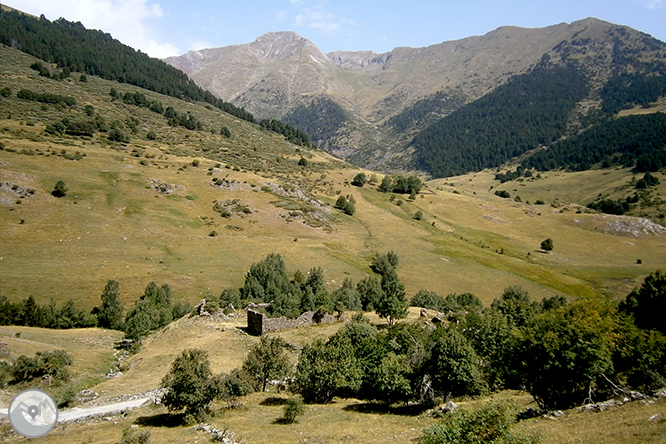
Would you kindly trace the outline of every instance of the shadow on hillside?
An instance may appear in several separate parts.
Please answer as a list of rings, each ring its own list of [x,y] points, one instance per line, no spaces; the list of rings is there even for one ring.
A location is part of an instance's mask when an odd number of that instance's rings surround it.
[[[249,335],[254,336],[258,336],[252,332],[252,330],[251,332],[247,326],[237,326],[236,328],[241,331]]]
[[[376,414],[389,414],[405,416],[417,416],[429,409],[422,405],[394,405],[377,402],[366,402],[368,403],[350,405],[343,408],[344,411],[347,411],[359,413]]]
[[[182,413],[177,414],[173,413],[164,413],[151,416],[143,416],[136,419],[135,423],[142,426],[153,427],[177,427],[185,425],[184,416],[186,416]]]
[[[287,399],[286,398],[274,397],[269,397],[260,402],[259,404],[263,406],[281,406],[286,404],[287,403]]]

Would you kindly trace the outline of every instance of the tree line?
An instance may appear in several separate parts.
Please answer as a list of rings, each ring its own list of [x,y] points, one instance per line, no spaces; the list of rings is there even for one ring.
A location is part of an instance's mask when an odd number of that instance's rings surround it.
[[[63,73],[78,72],[133,85],[168,96],[193,102],[205,102],[229,114],[252,123],[258,123],[263,127],[284,135],[288,141],[303,146],[313,146],[307,134],[281,121],[269,120],[258,122],[252,114],[244,109],[224,101],[198,86],[183,72],[158,59],[152,58],[143,53],[123,44],[107,33],[96,30],[88,30],[79,22],[70,22],[62,18],[51,22],[43,16],[37,18],[14,11],[0,10],[0,43],[17,49],[62,68]],[[47,75],[48,69],[42,64],[37,64],[34,68],[42,75]],[[68,73],[57,78],[69,77]]]
[[[645,115],[634,115],[607,120],[577,135],[550,145],[549,149],[536,152],[522,163],[523,167],[545,171],[560,168],[576,171],[588,170],[597,164],[605,168],[615,165],[634,168],[638,172],[654,172],[666,166],[666,114],[659,112]]]
[[[120,298],[120,287],[117,281],[109,279],[101,295],[101,305],[94,307],[90,313],[77,306],[73,300],[68,300],[60,307],[53,298],[49,304],[39,305],[32,295],[16,304],[0,293],[0,325],[14,325],[58,329],[97,327],[124,331],[127,339],[139,341],[148,335],[152,330],[156,330],[183,316],[191,311],[193,305],[181,301],[174,303],[170,287],[167,283],[159,287],[153,282],[149,283],[144,292],[132,308],[126,313]]]
[[[666,305],[666,275],[658,270],[649,276],[620,303],[603,297],[569,300],[558,295],[536,302],[519,286],[509,287],[487,308],[472,294],[453,294],[443,297],[423,289],[411,301],[438,311],[439,322],[400,322],[380,330],[359,312],[332,336],[325,340],[320,339],[304,346],[294,369],[289,363],[284,341],[277,337],[264,336],[249,352],[242,366],[228,375],[213,376],[208,370],[202,374],[197,369],[208,368],[207,356],[202,350],[187,350],[177,358],[162,382],[166,390],[165,405],[172,411],[184,410],[190,414],[205,414],[206,407],[216,396],[233,397],[257,390],[264,390],[277,381],[290,381],[289,390],[309,403],[329,403],[336,397],[350,397],[389,404],[411,402],[425,408],[454,397],[481,395],[504,389],[524,390],[531,394],[542,409],[565,409],[587,402],[597,402],[633,390],[651,391],[662,387],[666,371],[666,327],[660,318]],[[422,442],[448,442],[434,439],[438,433],[461,433],[466,415],[452,417],[439,426],[447,430],[430,430],[425,433],[434,440]],[[506,407],[492,404],[486,414],[502,414],[502,424],[513,425]],[[487,417],[478,419],[483,427],[500,426]],[[386,256],[375,264],[380,269],[390,264],[391,258]],[[193,379],[197,375],[196,389],[185,383]]]
[[[410,145],[415,149],[419,166],[427,171],[434,177],[446,177],[498,166],[515,157],[542,144],[548,144],[560,138],[566,129],[569,117],[577,102],[586,96],[588,87],[585,77],[573,66],[553,67],[544,62],[529,73],[516,76],[505,84],[479,99],[460,108],[434,123],[414,137]]]
[[[208,103],[234,116],[255,123],[254,116],[245,110],[218,98],[196,85],[186,74],[162,61],[149,56],[121,43],[108,34],[97,30],[88,30],[80,22],[74,23],[61,18],[52,22],[43,17],[36,18],[14,11],[1,10],[0,15],[0,42],[72,72],[79,72],[133,85],[173,97],[193,101],[200,101]]]
[[[223,307],[244,307],[253,302],[268,303],[265,309],[267,314],[272,317],[284,316],[294,318],[307,311],[316,311],[320,314],[347,311],[374,311],[391,322],[406,317],[408,305],[403,285],[399,280],[395,269],[398,265],[398,257],[392,251],[385,254],[377,254],[370,265],[375,275],[365,277],[355,285],[350,278],[346,278],[340,287],[330,294],[326,288],[323,268],[319,267],[312,267],[307,275],[297,269],[291,277],[287,272],[285,263],[281,255],[274,253],[268,254],[262,261],[252,264],[246,275],[243,287],[224,289],[217,302]]]

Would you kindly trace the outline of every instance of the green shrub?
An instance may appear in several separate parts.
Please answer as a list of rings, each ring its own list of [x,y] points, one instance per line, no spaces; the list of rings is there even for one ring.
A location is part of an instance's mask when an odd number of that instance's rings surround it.
[[[153,442],[151,437],[151,433],[149,430],[145,430],[133,429],[127,426],[123,431],[122,438],[119,444],[150,444]]]
[[[358,173],[353,179],[351,183],[353,186],[362,187],[364,186],[367,181],[367,176],[363,173]]]
[[[517,421],[511,407],[504,403],[492,402],[473,411],[459,410],[449,414],[438,424],[424,430],[424,435],[419,439],[419,444],[536,444],[540,442],[540,438],[536,435],[525,435],[511,431]]]
[[[56,182],[56,183],[51,193],[53,196],[58,198],[65,197],[68,191],[65,184],[64,180],[60,179]]]
[[[305,406],[302,397],[298,396],[293,396],[295,397],[290,397],[284,407],[284,417],[283,415],[284,422],[289,424],[294,423],[298,416],[302,416],[305,412]]]
[[[553,240],[549,238],[548,238],[541,242],[541,249],[547,252],[550,251],[552,251],[553,247]]]
[[[69,379],[69,372],[67,367],[73,362],[71,358],[64,350],[58,350],[51,352],[37,352],[36,356],[33,358],[22,355],[17,358],[12,367],[11,371],[14,383],[18,383],[26,381],[30,381],[36,378],[48,375],[58,380],[64,381]]]
[[[117,128],[114,128],[109,131],[108,138],[108,140],[113,141],[111,142],[129,143],[130,140],[128,136],[123,132]]]

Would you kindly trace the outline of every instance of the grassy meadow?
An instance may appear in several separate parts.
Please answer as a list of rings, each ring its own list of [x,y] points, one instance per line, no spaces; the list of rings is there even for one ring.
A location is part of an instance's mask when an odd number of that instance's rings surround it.
[[[229,430],[248,443],[277,443],[312,442],[316,443],[359,442],[367,443],[410,442],[421,436],[421,430],[436,423],[437,419],[429,412],[353,399],[336,398],[330,405],[307,405],[305,414],[292,425],[280,424],[284,404],[289,395],[284,393],[267,392],[252,394],[238,399],[233,409],[223,402],[216,402],[209,423],[219,430]],[[212,369],[216,372],[226,372],[241,365],[246,353],[259,339],[243,332],[244,321],[242,316],[237,319],[183,318],[151,336],[142,349],[123,362],[124,374],[116,378],[104,381],[93,387],[100,396],[95,403],[113,400],[130,393],[141,393],[158,385],[176,355],[189,347],[199,347],[208,351]],[[519,422],[518,427],[526,431],[540,433],[544,444],[599,442],[617,444],[629,442],[660,443],[666,438],[663,419],[666,414],[666,400],[662,397],[657,401],[636,401],[601,412],[572,409],[564,412],[562,416],[539,417]],[[149,404],[124,414],[109,415],[79,423],[59,424],[53,432],[37,441],[45,443],[79,442],[108,444],[120,441],[123,428],[138,426],[140,430],[149,430],[155,444],[206,442],[211,438],[203,432],[178,424],[178,418],[171,416],[163,406]],[[42,347],[55,346],[66,349],[75,359],[76,372],[95,373],[94,360],[109,359],[109,343],[115,333],[94,329],[79,332],[57,331],[48,339],[45,330],[16,327],[6,327],[0,330],[1,339],[10,343],[10,347],[20,347],[12,338],[18,330],[23,344]],[[273,333],[300,348],[307,342],[333,334],[343,324],[339,323]],[[504,391],[488,397],[456,399],[461,408],[473,408],[492,399],[512,402],[518,408],[537,407],[531,397],[524,392]],[[410,309],[409,321],[418,319],[418,310]],[[381,324],[385,322],[372,315],[371,322]],[[26,442],[15,435],[9,441]],[[662,415],[660,419],[649,421],[654,415]],[[81,354],[96,352],[85,358]]]
[[[124,307],[130,307],[151,281],[170,284],[176,299],[196,304],[203,298],[217,298],[225,287],[241,287],[248,268],[272,252],[282,254],[290,273],[323,267],[330,292],[350,276],[355,283],[370,273],[372,255],[393,250],[401,260],[396,270],[410,297],[422,288],[441,294],[471,292],[488,305],[510,285],[521,285],[537,300],[559,294],[571,298],[605,295],[621,299],[647,275],[666,264],[666,236],[647,235],[627,236],[598,230],[617,220],[635,223],[635,219],[586,212],[569,203],[587,204],[601,193],[615,199],[630,194],[635,176],[628,170],[547,173],[539,180],[499,184],[491,171],[432,181],[413,201],[404,196],[380,193],[374,184],[359,188],[348,185],[360,170],[317,150],[290,145],[283,137],[200,104],[189,103],[90,76],[82,83],[77,73],[62,82],[41,77],[28,66],[36,59],[0,46],[0,88],[9,87],[13,95],[0,98],[0,246],[0,293],[15,303],[32,295],[40,304],[71,299],[88,311],[100,303],[100,295],[109,278],[119,281]],[[105,375],[118,355],[112,345],[123,333],[92,329],[60,331],[8,326],[0,327],[0,341],[8,343],[12,357],[44,350],[65,349],[74,358],[72,388],[92,387],[104,401],[156,388],[176,355],[190,347],[207,349],[214,372],[228,372],[241,365],[249,349],[259,340],[244,333],[245,319],[242,313],[232,320],[184,318],[149,336],[141,350],[120,363],[124,375],[107,381]],[[409,442],[435,421],[431,416],[350,399],[337,399],[330,405],[311,406],[295,425],[277,424],[286,395],[257,393],[242,399],[242,407],[228,410],[221,403],[210,422],[220,429],[229,428],[248,443]],[[620,442],[664,442],[664,422],[646,420],[657,412],[666,415],[664,399],[654,404],[633,403],[604,413],[572,412],[556,420],[538,418],[523,422],[522,427],[543,433],[545,443]],[[118,443],[123,428],[135,423],[158,425],[150,429],[156,443],[206,442],[208,437],[187,427],[169,427],[164,407],[148,406],[109,421],[62,425],[38,442]],[[104,132],[88,137],[45,134],[45,126],[64,119],[86,119],[86,104],[110,124],[116,122],[132,139],[126,144],[110,142]],[[142,91],[148,98],[196,115],[203,125],[201,132],[167,125],[164,116],[110,98],[111,87],[122,93]],[[76,107],[49,105],[17,99],[16,92],[22,88],[76,97]],[[336,332],[340,324],[280,332],[280,336],[298,347]],[[338,195],[353,195],[357,212],[351,217],[332,207]],[[532,406],[532,399],[523,393],[500,393],[523,407]],[[60,178],[67,184],[67,196],[58,199],[49,193]],[[638,214],[660,222],[661,206],[640,209]],[[658,174],[662,184],[651,191],[654,201],[666,194],[666,175]],[[498,188],[521,196],[522,203],[493,195]],[[549,254],[540,250],[540,242],[551,237],[555,247]],[[214,202],[226,202],[231,211],[223,218]],[[4,389],[0,401],[6,404],[13,394]],[[230,130],[231,138],[218,134],[223,126]],[[418,318],[418,309],[410,310],[410,319]],[[485,401],[465,399],[463,406]],[[374,323],[385,323],[374,315],[369,316]],[[530,205],[538,199],[545,205]]]

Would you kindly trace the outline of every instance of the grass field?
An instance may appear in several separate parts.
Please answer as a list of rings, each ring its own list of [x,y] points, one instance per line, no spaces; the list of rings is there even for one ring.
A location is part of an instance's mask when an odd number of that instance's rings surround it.
[[[197,303],[203,298],[216,298],[225,287],[241,287],[248,267],[272,252],[282,254],[290,273],[323,267],[329,290],[335,290],[349,276],[355,283],[372,272],[369,266],[374,255],[392,250],[401,258],[397,272],[410,297],[423,288],[442,294],[472,292],[488,306],[507,286],[522,285],[536,301],[556,294],[572,298],[604,294],[621,299],[646,276],[666,263],[666,236],[641,233],[636,236],[600,231],[618,220],[639,228],[638,219],[589,213],[570,203],[586,204],[600,196],[619,199],[631,194],[636,176],[627,170],[546,173],[538,180],[513,181],[500,185],[491,171],[432,181],[415,200],[378,192],[375,186],[353,187],[348,184],[359,170],[322,152],[289,145],[282,137],[204,106],[144,92],[150,98],[195,114],[204,125],[202,132],[168,126],[163,116],[110,99],[109,91],[134,92],[139,89],[89,76],[85,84],[75,76],[62,82],[40,77],[28,67],[35,59],[1,46],[0,87],[10,87],[14,95],[0,99],[0,248],[0,292],[15,303],[32,295],[40,304],[71,299],[88,311],[100,303],[100,295],[109,278],[119,281],[124,307],[130,307],[150,281],[170,284],[176,299]],[[156,388],[176,355],[191,347],[207,349],[214,372],[228,372],[241,365],[249,348],[259,340],[245,333],[243,315],[229,322],[185,317],[151,336],[139,352],[120,363],[125,375],[107,380],[105,376],[117,356],[112,344],[123,334],[95,329],[56,331],[18,327],[0,327],[0,340],[8,343],[12,357],[63,348],[74,357],[72,384],[59,390],[93,387],[103,401]],[[282,411],[283,394],[254,394],[242,400],[244,408],[219,412],[211,421],[218,429],[228,427],[248,442],[408,442],[420,436],[421,429],[435,422],[430,416],[405,414],[356,400],[339,400],[328,406],[310,406],[305,416],[291,427],[275,423]],[[663,442],[664,422],[646,420],[654,414],[666,412],[663,399],[655,404],[633,403],[606,413],[572,412],[557,420],[532,419],[522,426],[543,433],[544,442]],[[169,419],[162,407],[145,407],[124,417],[63,426],[40,442],[119,442],[123,427],[135,422],[157,424]],[[129,144],[110,143],[103,132],[91,137],[55,136],[44,133],[45,126],[65,118],[85,119],[85,104],[132,135]],[[25,101],[14,97],[20,87],[74,96],[78,104],[71,108]],[[188,427],[150,427],[156,443],[205,441],[209,439]],[[280,332],[280,336],[297,346],[334,334],[340,324]],[[354,196],[357,212],[349,217],[332,206],[339,194]],[[662,221],[663,204],[637,209],[635,214]],[[666,193],[666,175],[658,174],[662,184],[650,191],[651,200],[658,203]],[[64,179],[69,193],[60,199],[49,194],[58,179]],[[532,402],[524,393],[503,393],[524,408]],[[493,194],[498,188],[520,196],[523,202],[499,198]],[[239,208],[222,217],[217,201]],[[552,253],[539,250],[545,238],[555,241]],[[231,139],[218,134],[222,125],[231,129]],[[12,395],[7,389],[0,394],[0,402],[8,402]],[[297,166],[302,155],[309,161],[306,167]],[[149,130],[158,134],[154,141],[147,138]],[[483,400],[462,400],[464,406]],[[129,131],[131,117],[137,132]],[[539,199],[546,205],[529,205]]]
[[[334,399],[333,403],[325,405],[307,405],[305,414],[293,425],[279,423],[287,393],[256,393],[239,399],[241,405],[228,410],[225,403],[215,402],[213,415],[208,422],[220,430],[228,429],[248,443],[277,443],[312,442],[316,443],[361,442],[367,443],[410,442],[420,437],[422,429],[437,423],[430,413],[353,399]],[[92,388],[101,395],[96,403],[156,387],[175,356],[185,349],[196,346],[208,351],[213,372],[226,372],[241,365],[247,351],[259,339],[242,333],[243,317],[235,320],[214,320],[195,317],[181,319],[151,337],[138,354],[131,356],[122,364],[126,371],[122,376],[100,383]],[[539,433],[544,444],[595,442],[617,444],[629,442],[661,443],[665,437],[666,399],[661,398],[656,402],[650,400],[633,402],[601,412],[569,410],[561,416],[537,417],[520,423],[519,427],[527,431]],[[51,433],[38,441],[46,443],[111,443],[119,441],[124,428],[134,425],[149,430],[156,444],[206,442],[211,438],[203,432],[178,424],[178,418],[170,415],[163,406],[148,405],[122,415],[114,415],[78,423],[61,424]],[[108,345],[114,335],[98,329],[82,331],[56,331],[47,336],[48,331],[28,328],[7,327],[0,330],[3,341],[9,342],[12,353],[26,352],[52,346],[65,349],[73,356],[76,372],[97,372],[101,369],[93,362],[108,359]],[[285,331],[275,334],[299,347],[319,337],[326,337],[334,333],[342,324],[333,324]],[[472,408],[490,399],[510,401],[520,409],[536,406],[531,397],[523,392],[505,391],[488,397],[455,400],[463,408]],[[418,318],[418,310],[410,311],[410,321]],[[17,331],[21,331],[20,340],[11,339]],[[370,316],[371,322],[384,323],[375,316]]]

